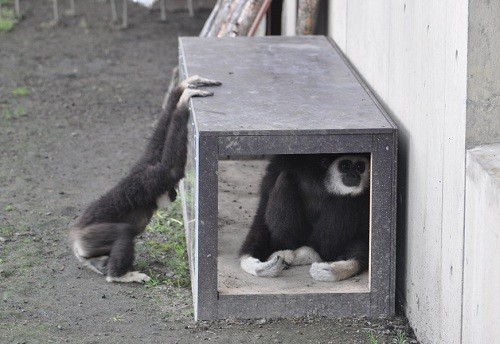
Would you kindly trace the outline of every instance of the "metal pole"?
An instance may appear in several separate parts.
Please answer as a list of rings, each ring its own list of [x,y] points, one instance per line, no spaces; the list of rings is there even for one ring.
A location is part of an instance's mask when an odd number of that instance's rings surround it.
[[[127,4],[127,0],[123,0],[122,17],[122,28],[127,28],[128,26],[128,17]]]
[[[14,2],[15,8],[15,14],[16,18],[20,18],[21,17],[20,12],[20,0],[15,0],[15,4]]]
[[[75,4],[74,0],[70,0],[70,7],[69,14],[72,15],[72,16],[76,14],[76,11]]]
[[[115,0],[110,0],[111,10],[112,18],[112,22],[115,23],[116,23],[118,19],[117,14]]]
[[[52,0],[53,6],[53,8],[54,22],[57,23],[59,22],[59,20],[58,5],[57,0]]]
[[[165,0],[160,0],[161,19],[161,21],[166,21],[166,11]]]

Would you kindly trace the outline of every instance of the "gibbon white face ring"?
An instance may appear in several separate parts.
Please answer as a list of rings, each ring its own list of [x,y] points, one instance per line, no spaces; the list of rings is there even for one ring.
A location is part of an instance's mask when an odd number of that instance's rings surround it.
[[[355,196],[360,194],[365,191],[369,184],[370,169],[369,168],[370,164],[368,158],[361,156],[347,155],[335,160],[328,169],[324,182],[325,187],[328,192],[335,195],[344,196]]]

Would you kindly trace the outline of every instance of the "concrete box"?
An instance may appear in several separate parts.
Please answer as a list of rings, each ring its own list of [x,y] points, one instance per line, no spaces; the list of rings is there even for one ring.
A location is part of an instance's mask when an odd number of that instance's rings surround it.
[[[196,319],[283,317],[310,315],[341,316],[364,315],[373,316],[393,314],[395,289],[396,177],[397,128],[356,72],[330,39],[318,36],[295,37],[225,38],[179,38],[179,66],[181,79],[196,74],[221,81],[223,85],[214,89],[214,97],[192,99],[191,108],[192,119],[186,177],[180,185],[189,255],[195,315]],[[261,278],[248,275],[238,267],[238,250],[249,228],[258,198],[257,189],[266,162],[251,160],[256,156],[278,154],[311,154],[316,153],[371,153],[371,185],[370,267],[367,272],[342,282],[320,283],[309,277],[307,267],[293,267],[277,278]],[[246,160],[224,160],[226,156],[247,157]]]

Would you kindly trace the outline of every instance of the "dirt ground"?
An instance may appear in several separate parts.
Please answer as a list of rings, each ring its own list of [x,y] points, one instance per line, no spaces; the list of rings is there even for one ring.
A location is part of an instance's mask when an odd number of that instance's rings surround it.
[[[190,343],[209,340],[219,343],[365,343],[370,343],[396,342],[397,334],[402,330],[409,342],[416,342],[404,317],[331,319],[324,318],[229,320],[194,323],[192,316],[190,288],[163,285],[109,284],[101,277],[80,267],[67,246],[67,227],[90,201],[96,198],[117,181],[140,154],[156,118],[173,68],[177,62],[177,36],[182,35],[197,35],[210,12],[198,12],[193,19],[184,12],[169,13],[165,23],[158,21],[160,13],[129,4],[129,29],[123,31],[110,23],[109,5],[101,0],[76,0],[77,15],[73,17],[63,16],[58,26],[50,26],[51,2],[34,0],[21,2],[25,17],[12,31],[0,35],[0,200],[0,343]],[[139,257],[147,263],[153,264],[151,257]],[[141,247],[143,238],[139,238],[137,245]],[[59,1],[61,7],[67,5],[65,1]]]

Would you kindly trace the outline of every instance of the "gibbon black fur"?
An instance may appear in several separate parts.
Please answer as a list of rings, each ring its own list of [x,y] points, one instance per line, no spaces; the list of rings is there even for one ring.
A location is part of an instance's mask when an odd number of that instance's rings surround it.
[[[194,76],[177,85],[171,92],[164,111],[142,156],[129,172],[118,184],[89,206],[70,228],[70,238],[73,250],[77,258],[93,271],[100,273],[107,265],[107,282],[143,282],[151,279],[147,275],[133,270],[134,252],[134,238],[144,231],[153,214],[158,207],[167,205],[176,198],[176,187],[183,177],[187,156],[187,138],[189,113],[188,104],[190,96],[211,96],[211,92],[195,89],[198,86],[221,85],[218,82]]]
[[[240,263],[242,268],[253,275],[271,277],[278,276],[282,270],[292,265],[312,264],[310,272],[313,278],[324,281],[335,281],[344,279],[367,269],[369,252],[369,160],[366,154],[341,155],[337,154],[316,154],[312,155],[275,155],[270,162],[261,184],[259,205],[251,227],[240,250]]]

